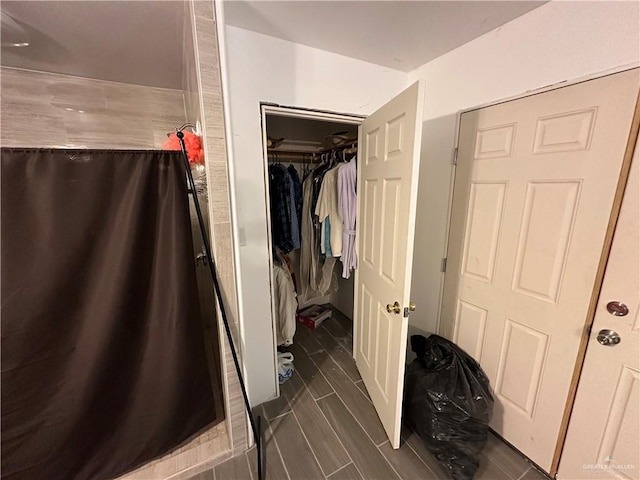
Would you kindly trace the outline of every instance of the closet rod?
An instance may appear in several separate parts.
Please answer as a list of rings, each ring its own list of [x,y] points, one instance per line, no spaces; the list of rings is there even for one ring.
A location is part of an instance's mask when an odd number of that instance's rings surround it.
[[[357,142],[352,144],[327,149],[314,152],[304,151],[286,151],[271,149],[267,149],[268,159],[270,161],[278,161],[279,159],[308,163],[306,162],[313,163],[321,160],[321,155],[329,153],[337,150],[344,149],[345,153],[349,154],[353,154],[357,153]]]

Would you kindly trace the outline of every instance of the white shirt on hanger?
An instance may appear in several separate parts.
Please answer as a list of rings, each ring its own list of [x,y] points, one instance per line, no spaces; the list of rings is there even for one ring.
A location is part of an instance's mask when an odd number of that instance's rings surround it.
[[[315,213],[319,218],[320,222],[324,222],[325,218],[329,217],[330,225],[330,240],[331,252],[333,257],[339,257],[342,255],[343,233],[343,223],[338,210],[338,200],[337,183],[338,171],[341,165],[332,169],[325,173],[318,197]],[[324,233],[322,233],[321,241],[324,237]]]

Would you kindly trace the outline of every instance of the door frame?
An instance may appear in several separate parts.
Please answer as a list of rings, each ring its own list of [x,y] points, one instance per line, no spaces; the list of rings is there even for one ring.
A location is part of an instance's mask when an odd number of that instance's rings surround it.
[[[615,228],[620,211],[623,196],[630,170],[634,149],[640,126],[640,90],[636,99],[633,119],[631,124],[608,224],[588,308],[570,387],[564,410],[551,467],[550,473],[553,479],[557,474],[579,381],[585,356],[590,333],[594,320],[596,308],[612,243]],[[457,155],[462,115],[469,112],[568,87],[635,69],[640,67],[640,61],[636,63],[615,68],[571,80],[560,82],[527,92],[458,111],[456,115],[455,139],[450,184],[444,254],[444,259],[448,259],[453,199],[457,169]],[[440,288],[440,294],[437,325],[437,330],[440,335],[443,329],[441,322],[444,292],[445,271]],[[455,328],[455,320],[451,327],[451,334]]]
[[[265,188],[265,197],[267,229],[267,252],[271,251],[272,240],[270,202],[269,176],[268,169],[269,164],[267,146],[267,115],[280,116],[310,120],[328,121],[345,124],[360,125],[367,116],[300,107],[284,106],[267,102],[260,102],[262,147],[263,167],[263,176]],[[276,314],[275,310],[274,291],[273,259],[271,254],[268,255],[269,274],[270,318],[272,327],[273,355],[275,369],[276,373],[278,368],[276,331],[275,324]],[[280,396],[280,387],[276,377],[275,381],[276,389],[276,398]],[[355,355],[355,341],[351,355]]]

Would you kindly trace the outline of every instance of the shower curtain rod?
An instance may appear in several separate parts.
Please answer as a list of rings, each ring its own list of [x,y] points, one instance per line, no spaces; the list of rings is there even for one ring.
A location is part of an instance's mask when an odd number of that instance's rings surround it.
[[[231,351],[236,372],[238,376],[245,407],[250,423],[251,428],[256,444],[257,464],[258,480],[263,480],[262,465],[261,418],[258,414],[256,421],[253,415],[246,388],[234,341],[225,309],[213,256],[211,250],[208,236],[202,215],[193,177],[191,170],[184,138],[183,130],[188,127],[195,128],[193,124],[186,123],[178,129],[176,129],[176,136],[179,140],[190,189],[195,208],[207,258],[210,272],[214,285],[215,294],[220,308],[220,312]]]
[[[186,128],[190,128],[195,131],[197,128],[196,124],[190,123],[186,123],[184,124],[178,128],[174,129],[177,136],[177,132],[181,132]],[[174,132],[170,132],[166,134],[168,138]]]

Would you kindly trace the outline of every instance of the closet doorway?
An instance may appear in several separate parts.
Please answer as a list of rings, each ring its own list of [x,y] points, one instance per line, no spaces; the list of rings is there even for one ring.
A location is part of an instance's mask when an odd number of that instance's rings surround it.
[[[424,87],[416,82],[366,118],[354,116],[267,105],[262,105],[262,132],[267,208],[272,314],[275,346],[284,351],[293,344],[296,330],[302,335],[330,332],[329,325],[339,326],[350,335],[339,345],[356,360],[357,369],[393,448],[399,448],[409,312],[415,308],[409,297],[410,292]],[[305,307],[322,304],[332,314],[319,329]],[[286,376],[286,367],[278,373]],[[328,312],[314,312],[322,317]]]
[[[276,345],[281,351],[294,341],[295,334],[321,336],[323,332],[331,332],[343,348],[340,354],[353,357],[354,269],[345,268],[341,260],[342,253],[330,248],[332,242],[316,242],[317,231],[312,233],[309,227],[326,230],[326,222],[321,222],[315,211],[324,175],[329,171],[355,159],[358,145],[358,129],[364,117],[267,105],[262,105],[263,140],[265,164],[265,182],[267,192],[270,256],[272,311]],[[297,219],[298,237],[294,242],[281,230],[291,228],[290,219],[282,219],[282,202],[289,203],[283,177],[284,172],[296,177],[299,190],[296,216],[305,216]],[[303,183],[315,170],[323,170],[316,178],[312,201],[302,205]],[[296,312],[309,312],[316,305],[317,329],[298,322]],[[282,281],[292,282],[295,295],[294,304],[288,288]],[[315,281],[304,281],[311,275]]]

